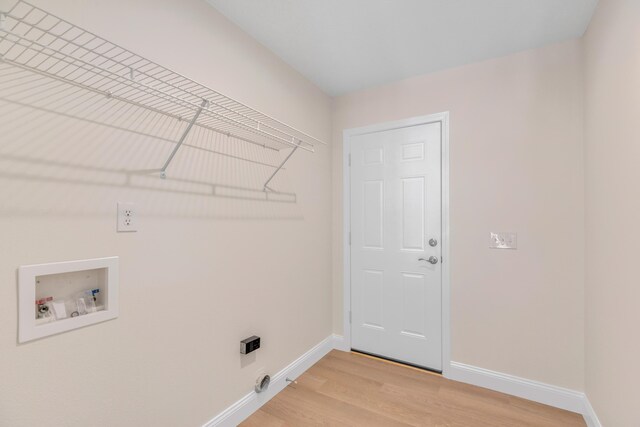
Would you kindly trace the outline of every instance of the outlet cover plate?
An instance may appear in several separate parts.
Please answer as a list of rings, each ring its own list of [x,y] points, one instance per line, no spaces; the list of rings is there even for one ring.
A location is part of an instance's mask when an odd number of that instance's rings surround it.
[[[135,207],[133,203],[123,202],[118,202],[117,207],[117,232],[133,232],[137,231],[137,217]]]
[[[490,232],[490,238],[489,247],[493,249],[517,249],[517,233],[513,232]]]

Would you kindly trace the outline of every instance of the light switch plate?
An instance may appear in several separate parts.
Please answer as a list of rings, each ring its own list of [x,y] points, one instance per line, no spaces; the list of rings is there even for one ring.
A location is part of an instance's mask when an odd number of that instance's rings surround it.
[[[490,232],[490,240],[489,247],[496,249],[517,249],[517,233],[513,232]]]

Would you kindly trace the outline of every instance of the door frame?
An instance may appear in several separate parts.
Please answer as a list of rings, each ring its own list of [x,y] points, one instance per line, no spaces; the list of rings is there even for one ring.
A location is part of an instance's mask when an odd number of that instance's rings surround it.
[[[450,366],[450,269],[451,261],[450,238],[449,197],[449,112],[443,112],[434,114],[350,129],[343,130],[343,263],[343,324],[344,350],[350,351],[352,342],[351,337],[351,275],[350,228],[351,209],[350,180],[350,166],[351,138],[365,134],[433,123],[441,122],[441,179],[442,252],[442,370],[443,376],[447,377]]]

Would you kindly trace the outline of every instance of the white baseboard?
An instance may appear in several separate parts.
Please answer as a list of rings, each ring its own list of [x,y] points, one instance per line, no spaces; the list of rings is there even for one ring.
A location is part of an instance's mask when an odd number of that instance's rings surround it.
[[[584,410],[584,393],[547,384],[510,375],[456,362],[451,362],[447,377],[450,379],[482,387],[562,409],[582,414]]]
[[[347,344],[345,339],[343,335],[335,334],[332,335],[333,341],[334,349],[342,351],[351,351],[351,347]]]
[[[447,375],[448,379],[478,386],[551,406],[583,415],[588,427],[602,427],[586,395],[582,392],[572,390],[489,370],[451,361]]]
[[[271,378],[271,382],[267,390],[259,394],[253,391],[248,394],[226,409],[204,425],[203,427],[234,427],[247,418],[287,386],[286,378],[296,378],[302,374],[334,348],[334,335],[331,335],[322,341],[276,374]]]
[[[584,409],[583,416],[588,427],[603,427],[597,416],[594,409],[591,404],[587,397],[585,395],[584,405]]]

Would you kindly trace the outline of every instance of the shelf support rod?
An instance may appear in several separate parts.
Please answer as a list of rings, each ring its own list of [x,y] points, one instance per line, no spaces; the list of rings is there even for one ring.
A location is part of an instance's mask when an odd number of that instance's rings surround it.
[[[263,187],[264,191],[268,191],[268,185],[279,171],[282,169],[285,164],[291,157],[301,145],[301,142],[298,142],[294,148],[292,150],[281,163],[268,179],[265,183]]]
[[[162,179],[166,178],[166,170],[188,135],[204,108],[207,108],[209,104],[209,101],[203,99],[201,106],[199,108],[191,120],[171,153],[160,170],[160,175]]]

